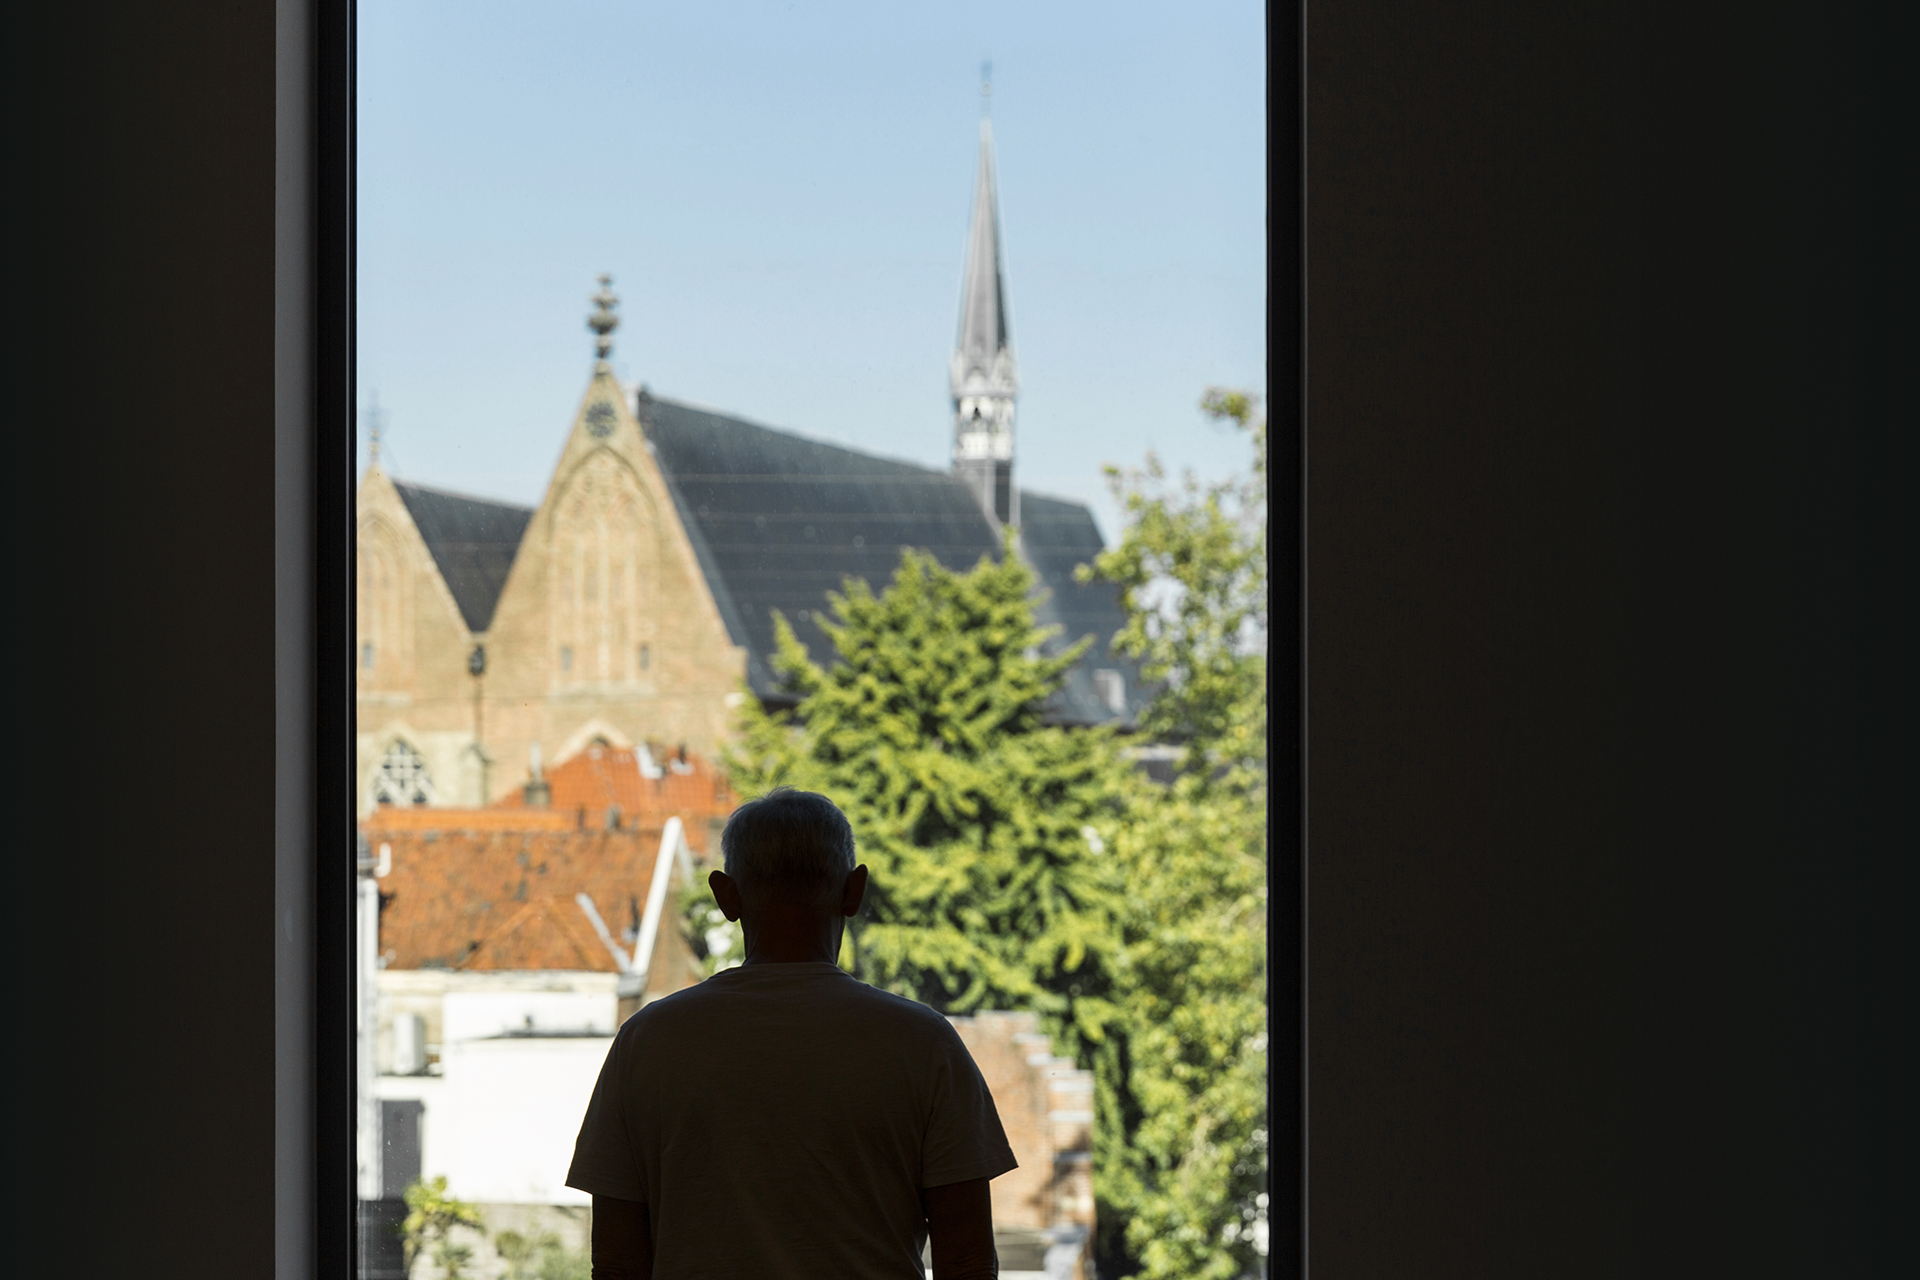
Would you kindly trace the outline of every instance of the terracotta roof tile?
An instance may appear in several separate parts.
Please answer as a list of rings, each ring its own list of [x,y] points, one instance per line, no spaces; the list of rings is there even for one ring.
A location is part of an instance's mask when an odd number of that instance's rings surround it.
[[[619,972],[618,966],[573,897],[544,897],[526,903],[490,934],[457,966],[465,971],[540,971],[545,970]]]
[[[681,816],[693,848],[703,851],[708,825],[731,814],[737,803],[724,774],[697,755],[652,751],[660,776],[651,779],[642,772],[640,751],[595,744],[547,770],[544,777],[551,792],[548,806],[529,807],[519,791],[494,806],[496,812],[565,814],[575,827],[598,828],[608,825],[610,811],[615,810],[621,824],[659,825],[671,816]]]
[[[414,832],[572,831],[580,828],[581,820],[577,813],[544,808],[534,809],[411,807],[402,808],[382,805],[368,815],[363,826],[371,841],[377,833]]]
[[[695,855],[705,855],[710,834],[736,805],[725,776],[697,756],[654,755],[661,763],[661,778],[643,776],[639,752],[595,745],[554,766],[547,774],[553,803],[529,808],[520,794],[489,808],[381,807],[366,818],[362,830],[377,859],[384,848],[380,947],[391,967],[505,970],[563,969],[614,972],[617,966],[573,899],[576,893],[587,892],[619,945],[629,948],[640,921],[666,820],[679,816]]]
[[[639,925],[661,839],[662,824],[611,831],[402,830],[368,825],[368,843],[387,846],[388,874],[378,881],[382,899],[379,945],[391,968],[530,968],[530,956],[565,957],[585,946],[566,939],[584,937],[594,942],[585,952],[591,969],[613,971],[613,962],[572,900],[577,892],[589,894],[617,942],[630,947],[623,934]],[[506,928],[528,931],[536,919],[558,920],[553,938],[493,938]],[[521,915],[528,905],[556,898],[567,910]]]

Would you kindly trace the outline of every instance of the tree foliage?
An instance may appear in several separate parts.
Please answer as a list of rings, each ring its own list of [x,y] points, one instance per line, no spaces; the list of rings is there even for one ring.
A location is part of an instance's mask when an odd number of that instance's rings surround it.
[[[529,1234],[503,1229],[495,1237],[496,1251],[508,1266],[502,1280],[591,1280],[592,1266],[589,1252],[568,1249],[557,1234],[550,1232]]]
[[[1267,628],[1265,485],[1267,426],[1251,394],[1215,388],[1201,400],[1202,410],[1249,433],[1254,453],[1250,475],[1204,484],[1190,473],[1171,486],[1160,461],[1150,453],[1141,469],[1107,468],[1109,482],[1124,508],[1127,528],[1122,541],[1079,570],[1081,580],[1103,579],[1119,586],[1128,618],[1113,647],[1140,660],[1143,675],[1160,687],[1142,718],[1142,730],[1158,741],[1183,744],[1210,781],[1224,768],[1238,774],[1264,768],[1266,728],[1265,661],[1258,651]]]
[[[1254,452],[1251,477],[1204,485],[1189,475],[1173,488],[1154,457],[1139,471],[1108,470],[1128,517],[1122,541],[1080,572],[1119,584],[1128,617],[1114,647],[1137,658],[1158,692],[1141,720],[1148,736],[1184,747],[1176,778],[1121,827],[1116,855],[1129,881],[1117,967],[1116,1026],[1123,1029],[1120,1050],[1101,1063],[1098,1193],[1105,1259],[1148,1276],[1226,1279],[1247,1270],[1264,1227],[1265,1121],[1266,672],[1259,646],[1266,630],[1265,427],[1251,395],[1215,390],[1202,400],[1203,410],[1251,434]]]
[[[1264,812],[1246,796],[1202,785],[1196,775],[1186,775],[1137,805],[1116,833],[1114,856],[1128,879],[1127,909],[1119,917],[1111,1051],[1097,1056],[1096,1192],[1100,1216],[1102,1260],[1113,1272],[1223,1280],[1243,1273],[1252,1261],[1253,1223],[1265,1184]]]
[[[1034,1010],[1077,1045],[1099,1041],[1111,1014],[1107,965],[1121,885],[1096,834],[1123,814],[1130,773],[1109,731],[1074,731],[1042,724],[1042,705],[1086,647],[1083,642],[1045,656],[1048,633],[1033,623],[1033,573],[1012,553],[955,573],[924,553],[906,551],[890,585],[878,596],[862,581],[848,581],[822,625],[841,660],[830,667],[812,661],[783,617],[777,620],[776,668],[800,700],[793,712],[768,712],[749,701],[731,762],[736,785],[751,793],[782,783],[825,792],[847,811],[872,877],[867,906],[849,933],[850,967],[867,980],[957,1015],[985,1008]]]
[[[1251,1270],[1264,1174],[1265,667],[1264,426],[1249,395],[1211,391],[1202,407],[1252,434],[1253,477],[1205,486],[1189,477],[1172,486],[1153,457],[1138,471],[1109,470],[1128,517],[1124,538],[1081,573],[1119,585],[1127,617],[1113,647],[1137,658],[1157,691],[1135,735],[1046,725],[1042,709],[1090,639],[1050,655],[1033,613],[1035,581],[1010,542],[1003,556],[958,573],[910,550],[883,591],[849,580],[821,622],[839,661],[815,662],[778,617],[775,667],[798,701],[791,711],[770,711],[748,698],[729,768],[745,795],[785,784],[828,793],[848,814],[873,877],[866,909],[850,930],[843,962],[867,980],[957,1015],[988,1008],[1033,1011],[1096,1081],[1096,1184],[1103,1274],[1228,1280]],[[1171,784],[1152,783],[1128,755],[1141,739],[1181,747],[1181,767]],[[682,924],[712,965],[724,945],[703,903],[689,896]]]
[[[459,1280],[472,1256],[472,1246],[453,1240],[453,1231],[464,1226],[484,1235],[484,1223],[476,1206],[448,1195],[446,1176],[415,1182],[404,1191],[404,1199],[409,1211],[401,1226],[407,1274],[412,1275],[414,1261],[423,1250],[431,1249],[430,1256],[445,1280]]]

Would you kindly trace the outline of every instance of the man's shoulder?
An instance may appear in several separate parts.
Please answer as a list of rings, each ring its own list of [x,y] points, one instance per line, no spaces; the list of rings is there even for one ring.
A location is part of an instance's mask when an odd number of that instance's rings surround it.
[[[924,1003],[878,988],[853,978],[846,983],[843,998],[855,1001],[872,1010],[875,1016],[900,1020],[903,1024],[918,1025],[930,1031],[946,1034],[954,1034],[951,1023],[942,1015]]]
[[[618,1034],[623,1040],[673,1033],[721,1015],[734,998],[765,994],[778,982],[778,999],[788,1007],[815,1005],[826,1016],[836,1015],[886,1025],[899,1034],[918,1032],[943,1039],[958,1036],[946,1018],[924,1003],[874,987],[845,972],[803,975],[806,980],[786,982],[788,975],[777,971],[752,973],[736,968],[715,975],[695,985],[648,1003],[623,1024]]]
[[[966,1050],[950,1020],[924,1003],[875,987],[849,976],[835,991],[823,1013],[835,1023],[851,1043],[870,1047],[889,1046],[896,1052],[904,1051],[910,1060],[945,1061]]]
[[[626,1038],[662,1024],[674,1022],[685,1016],[699,1016],[719,992],[708,979],[687,988],[653,999],[627,1018],[620,1026],[616,1037]]]

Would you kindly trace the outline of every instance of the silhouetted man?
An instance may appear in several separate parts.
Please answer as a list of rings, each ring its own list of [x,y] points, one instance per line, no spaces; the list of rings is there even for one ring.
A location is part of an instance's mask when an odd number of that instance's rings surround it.
[[[827,797],[782,787],[738,809],[721,835],[725,869],[709,877],[714,897],[727,918],[743,924],[744,964],[647,1006],[621,1026],[594,1090],[566,1182],[593,1195],[593,1274],[597,1280],[867,1280],[923,1280],[922,1253],[930,1235],[936,1280],[989,1280],[997,1275],[988,1182],[1017,1165],[981,1075],[951,1024],[926,1006],[864,985],[836,966],[845,920],[859,910],[868,881],[846,819]]]

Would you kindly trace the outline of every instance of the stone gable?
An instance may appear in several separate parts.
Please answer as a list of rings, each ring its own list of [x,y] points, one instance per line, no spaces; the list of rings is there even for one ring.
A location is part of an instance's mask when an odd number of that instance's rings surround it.
[[[439,805],[485,805],[513,794],[526,782],[535,743],[551,751],[594,725],[610,726],[621,742],[653,741],[711,756],[724,742],[745,669],[745,652],[733,644],[642,432],[616,379],[600,364],[588,384],[543,500],[528,518],[495,598],[489,578],[507,558],[499,547],[452,544],[430,553],[399,488],[376,465],[360,486],[360,607],[356,654],[370,656],[359,672],[359,809],[370,811],[382,769],[392,770],[398,743],[417,756]],[[439,506],[465,501],[478,510],[466,523],[479,527],[512,508],[433,493]],[[446,579],[448,563],[460,572],[469,599],[457,600]],[[451,507],[447,523],[462,523]]]
[[[473,635],[395,484],[377,465],[363,479],[356,502],[356,634],[354,654],[357,691],[356,789],[362,812],[373,804],[373,775],[392,755],[413,753],[432,782],[433,803],[474,804],[482,802],[480,759],[474,751],[472,695],[465,672]]]

